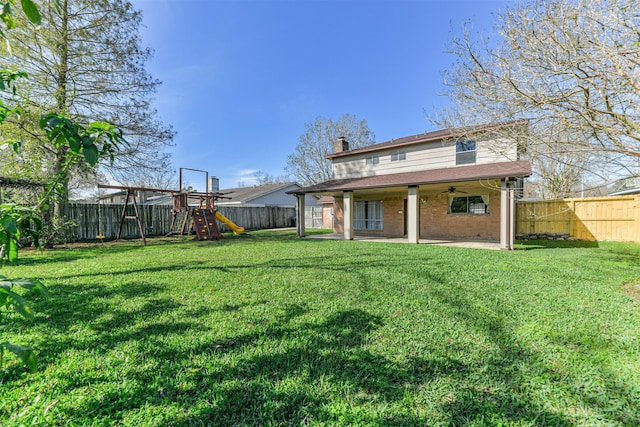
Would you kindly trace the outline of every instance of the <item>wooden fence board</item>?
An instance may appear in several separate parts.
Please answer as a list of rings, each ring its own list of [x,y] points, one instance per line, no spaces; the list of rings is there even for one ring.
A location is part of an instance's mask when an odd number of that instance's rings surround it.
[[[309,206],[305,208],[305,228],[323,228],[323,206]]]
[[[123,207],[122,204],[88,204],[70,203],[68,218],[76,224],[71,230],[76,240],[95,240],[98,234],[102,234],[107,240],[116,238]],[[226,207],[222,206],[218,209],[223,215],[239,226],[243,227],[247,230],[253,230],[290,227],[294,225],[292,218],[295,218],[295,208],[269,207]],[[172,207],[167,205],[143,205],[139,207],[146,236],[161,236],[169,233],[172,217],[171,211]],[[140,236],[136,220],[125,220],[122,231],[122,238],[136,238]],[[220,231],[225,232],[231,231],[226,225],[219,223]],[[134,215],[134,209],[131,204],[127,209],[127,215]]]
[[[577,199],[579,198],[547,201],[518,201],[516,212],[516,234],[567,234],[576,239],[593,240],[625,241],[640,242],[640,194],[630,196],[617,196]]]

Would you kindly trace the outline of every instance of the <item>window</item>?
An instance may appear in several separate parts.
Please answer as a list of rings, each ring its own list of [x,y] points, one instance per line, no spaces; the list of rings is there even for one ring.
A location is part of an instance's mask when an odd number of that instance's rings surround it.
[[[366,158],[366,165],[374,165],[379,163],[379,156],[376,154],[374,154]]]
[[[456,165],[469,164],[474,164],[476,161],[476,142],[473,140],[460,140],[456,142]]]
[[[457,213],[480,214],[489,214],[489,195],[483,195],[481,196],[475,196],[459,197],[455,196],[449,198],[449,206],[448,213],[453,214]]]
[[[392,151],[391,154],[391,162],[404,160],[406,159],[406,153],[407,152],[398,150],[399,151]]]
[[[354,201],[354,228],[362,230],[383,230],[383,218],[382,203],[381,199],[376,201]]]

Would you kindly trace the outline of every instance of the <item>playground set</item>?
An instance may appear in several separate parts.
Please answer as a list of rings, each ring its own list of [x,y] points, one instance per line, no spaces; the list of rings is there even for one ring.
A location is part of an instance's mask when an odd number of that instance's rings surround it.
[[[136,201],[135,193],[140,191],[172,194],[173,200],[171,230],[167,235],[179,234],[184,235],[194,231],[198,240],[215,240],[223,238],[218,226],[216,219],[222,222],[236,234],[244,232],[244,228],[237,225],[220,213],[215,206],[216,200],[228,198],[224,193],[210,191],[209,176],[208,171],[180,167],[179,190],[170,190],[140,187],[133,187],[102,184],[98,184],[98,189],[115,189],[127,191],[118,229],[116,240],[120,240],[125,220],[136,220],[143,243],[146,245],[146,235],[142,217]],[[205,187],[207,191],[203,192],[182,190],[183,186],[183,170],[205,173]],[[126,214],[130,202],[134,207],[134,215]],[[174,232],[175,226],[180,223],[179,231]],[[100,232],[97,239],[105,238]],[[188,228],[189,218],[191,220]],[[180,214],[182,218],[178,220]]]

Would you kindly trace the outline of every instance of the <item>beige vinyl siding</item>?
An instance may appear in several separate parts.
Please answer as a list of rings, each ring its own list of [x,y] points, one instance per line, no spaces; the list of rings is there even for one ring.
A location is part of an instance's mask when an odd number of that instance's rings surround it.
[[[505,140],[500,140],[478,141],[476,161],[476,164],[485,164],[509,161],[515,161],[519,160],[517,150],[516,144],[507,144]]]
[[[374,165],[366,165],[366,159],[373,153],[363,153],[334,159],[333,164],[334,179],[355,178],[426,170],[447,168],[456,166],[456,153],[455,143],[431,142],[407,147],[396,147],[387,150],[375,152],[379,157],[379,163]],[[488,142],[478,142],[476,164],[483,164],[516,160],[516,150],[515,146],[503,154],[494,152],[488,149]],[[406,160],[391,162],[391,152],[401,150],[406,153]]]

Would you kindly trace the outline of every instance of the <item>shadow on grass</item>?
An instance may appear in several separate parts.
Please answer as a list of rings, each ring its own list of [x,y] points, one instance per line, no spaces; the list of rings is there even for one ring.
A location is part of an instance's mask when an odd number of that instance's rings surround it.
[[[139,282],[134,286],[58,285],[50,307],[42,311],[51,316],[45,325],[56,331],[38,344],[43,364],[54,365],[70,351],[107,354],[124,342],[132,362],[121,361],[113,373],[106,367],[95,371],[89,379],[76,372],[51,371],[49,381],[62,383],[55,391],[69,395],[88,393],[84,399],[55,406],[59,418],[79,425],[97,423],[106,425],[131,424],[132,415],[151,424],[154,412],[160,417],[155,425],[303,425],[316,423],[330,425],[426,425],[434,419],[414,407],[417,400],[430,400],[418,390],[441,382],[456,386],[448,400],[428,402],[442,425],[575,425],[575,421],[551,409],[535,398],[527,371],[542,370],[536,378],[548,378],[547,386],[560,384],[563,389],[571,388],[569,400],[577,396],[583,406],[604,418],[624,424],[633,418],[607,414],[607,404],[587,395],[575,377],[558,378],[559,374],[541,362],[536,349],[522,347],[512,332],[507,306],[491,305],[491,311],[478,309],[483,296],[471,295],[464,288],[425,290],[453,312],[457,324],[486,336],[491,347],[498,349],[487,355],[484,367],[469,363],[463,353],[455,357],[444,351],[415,355],[399,361],[372,351],[368,344],[390,320],[361,308],[341,306],[330,313],[315,314],[312,307],[302,304],[275,304],[259,296],[256,301],[226,303],[209,307],[191,308],[189,302],[165,293],[167,288],[156,283]],[[368,285],[368,267],[384,268],[387,260],[378,260],[375,249],[362,249],[331,264],[324,255],[273,259],[256,264],[241,261],[217,268],[215,262],[177,263],[139,270],[126,268],[111,275],[179,269],[209,269],[232,273],[259,268],[280,277],[294,266],[318,274],[318,269],[352,274],[357,285]],[[423,282],[455,287],[446,276],[448,260],[412,258],[399,251],[392,256],[406,257],[406,265],[418,266]],[[234,330],[212,335],[209,317],[214,315],[239,324]],[[606,378],[606,387],[621,395],[635,395],[613,375],[597,372]],[[266,320],[249,328],[241,314],[254,308]],[[124,309],[112,300],[139,300],[140,304]],[[74,330],[86,327],[92,333],[74,334]],[[174,321],[162,316],[170,312]]]
[[[619,262],[629,264],[634,266],[640,264],[640,244],[632,243],[617,242],[613,244],[610,242],[584,241],[539,240],[529,240],[527,241],[518,241],[516,245],[516,249],[527,250],[550,249],[556,249],[560,248],[573,249],[587,248],[588,249],[596,248],[605,249],[598,252],[597,256],[601,258],[607,258],[612,255],[611,259],[615,262]]]
[[[303,304],[285,304],[265,327],[236,334],[231,337],[197,344],[188,342],[178,347],[166,343],[161,337],[207,329],[200,322],[208,313],[179,322],[157,322],[152,319],[158,313],[180,308],[173,300],[152,297],[147,304],[134,311],[113,311],[97,304],[92,307],[94,314],[111,314],[109,320],[91,327],[97,334],[77,340],[67,337],[47,339],[45,363],[53,363],[59,355],[71,349],[107,352],[114,343],[136,341],[143,353],[129,355],[152,368],[131,370],[126,374],[127,387],[112,387],[75,405],[57,408],[63,419],[83,421],[100,419],[111,424],[123,423],[132,412],[179,406],[181,416],[161,423],[165,425],[304,425],[317,422],[332,425],[426,425],[430,418],[413,411],[406,397],[422,385],[443,379],[451,379],[464,384],[466,378],[476,376],[474,369],[462,361],[448,357],[412,356],[402,363],[374,353],[367,348],[367,342],[372,333],[384,326],[384,319],[360,309],[339,310],[317,321],[302,320],[311,310]],[[446,304],[455,304],[471,327],[485,330],[500,346],[505,354],[495,362],[489,362],[489,371],[495,381],[507,384],[507,388],[498,392],[466,386],[459,388],[453,401],[439,407],[444,424],[459,425],[486,420],[487,414],[496,414],[505,423],[569,426],[569,421],[533,402],[520,387],[525,381],[513,368],[519,365],[535,363],[530,354],[514,345],[498,317],[476,316],[463,297],[443,295]],[[60,392],[72,393],[78,380],[76,372],[58,375],[58,381],[66,385]],[[149,317],[147,324],[138,327],[131,319],[141,315]],[[90,380],[96,383],[109,381],[106,372]],[[233,312],[241,308],[223,306],[223,311]]]
[[[513,425],[567,426],[575,424],[575,420],[566,418],[562,413],[549,410],[540,399],[533,399],[532,370],[537,378],[545,378],[544,383],[536,385],[565,395],[576,401],[599,420],[615,421],[616,425],[631,425],[640,420],[636,404],[637,391],[624,385],[624,381],[615,374],[608,371],[596,361],[590,364],[589,380],[594,382],[590,385],[586,384],[581,372],[571,373],[561,371],[535,349],[523,346],[513,334],[507,320],[510,316],[505,305],[495,304],[490,313],[483,309],[482,298],[465,292],[441,292],[438,296],[442,302],[457,311],[457,317],[467,328],[488,336],[497,350],[486,356],[487,365],[483,367],[485,383],[481,388],[477,385],[460,387],[453,402],[442,407],[449,417],[449,425]],[[569,348],[579,348],[583,340],[575,332],[569,335],[575,342],[570,344]],[[601,340],[595,329],[588,338],[596,341]],[[610,401],[612,395],[617,397],[617,401]],[[584,348],[582,353],[588,353],[590,349]],[[557,345],[567,346],[566,342]]]
[[[543,249],[566,248],[598,248],[600,244],[596,241],[576,240],[519,240],[515,242],[516,249],[523,249],[528,250]]]
[[[76,246],[62,247],[57,247],[53,249],[48,249],[38,250],[32,248],[28,250],[22,251],[16,265],[28,266],[45,264],[66,263],[84,259],[89,259],[110,254],[118,254],[138,251],[144,249],[142,243],[139,244],[128,242],[127,243],[91,244],[81,244]]]
[[[640,265],[640,244],[634,243],[628,243],[605,248],[606,252],[612,255],[614,262],[618,262],[627,264],[631,266],[635,266]]]

